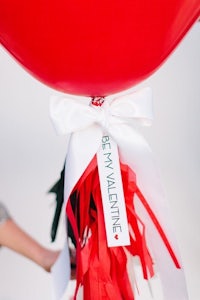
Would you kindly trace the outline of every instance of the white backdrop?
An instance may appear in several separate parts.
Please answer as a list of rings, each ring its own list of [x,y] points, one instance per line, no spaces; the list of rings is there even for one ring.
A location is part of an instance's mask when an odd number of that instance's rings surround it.
[[[175,231],[178,241],[186,274],[190,300],[200,300],[200,261],[199,257],[200,249],[199,231],[200,225],[200,198],[199,194],[200,174],[200,120],[199,116],[200,108],[200,24],[198,23],[192,29],[176,50],[153,76],[141,84],[141,86],[152,86],[154,94],[154,101],[155,119],[152,128],[143,130],[144,134],[152,147],[161,170],[162,179],[170,205]],[[65,231],[60,227],[60,237],[55,245],[51,245],[49,235],[51,222],[54,209],[54,197],[46,194],[48,189],[58,177],[62,167],[65,155],[65,140],[61,137],[57,137],[50,122],[48,114],[49,97],[55,92],[34,79],[21,68],[1,47],[0,50],[0,199],[5,202],[18,223],[28,232],[44,245],[53,248],[61,247]],[[0,249],[0,300],[51,300],[51,276],[26,259],[6,249]]]

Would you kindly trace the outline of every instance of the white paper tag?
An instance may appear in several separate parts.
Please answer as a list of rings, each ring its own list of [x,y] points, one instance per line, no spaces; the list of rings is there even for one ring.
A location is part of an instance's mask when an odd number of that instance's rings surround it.
[[[103,135],[101,142],[101,145],[97,154],[98,168],[100,180],[100,184],[103,204],[104,216],[106,230],[107,240],[108,247],[112,247],[130,245],[130,240],[127,217],[125,203],[120,167],[118,150],[117,145],[111,137],[107,135]]]

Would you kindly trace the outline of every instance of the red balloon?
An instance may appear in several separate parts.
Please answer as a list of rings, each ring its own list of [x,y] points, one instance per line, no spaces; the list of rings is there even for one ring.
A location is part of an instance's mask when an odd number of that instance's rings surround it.
[[[200,15],[200,0],[98,0],[0,0],[0,43],[33,75],[48,86],[63,92],[79,95],[92,96],[105,96],[129,88],[143,80],[155,71],[169,55]]]

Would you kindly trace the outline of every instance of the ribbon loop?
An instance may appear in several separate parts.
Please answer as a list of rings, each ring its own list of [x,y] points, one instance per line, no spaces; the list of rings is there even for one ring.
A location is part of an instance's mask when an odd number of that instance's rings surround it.
[[[142,122],[143,125],[151,125],[153,119],[152,100],[152,89],[149,87],[147,87],[127,95],[121,96],[114,99],[112,103],[112,111],[113,115],[118,116],[122,118],[133,118],[138,119],[138,121]]]

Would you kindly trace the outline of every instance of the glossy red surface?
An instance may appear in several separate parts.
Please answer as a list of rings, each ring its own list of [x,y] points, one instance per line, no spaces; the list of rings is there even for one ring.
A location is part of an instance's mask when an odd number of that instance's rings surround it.
[[[94,96],[105,96],[131,87],[140,82],[154,72],[169,55],[196,20],[200,14],[200,0],[97,0],[31,0],[27,1],[21,0],[0,0],[0,42],[17,60],[27,70],[35,77],[46,85],[63,92],[79,95]]]

